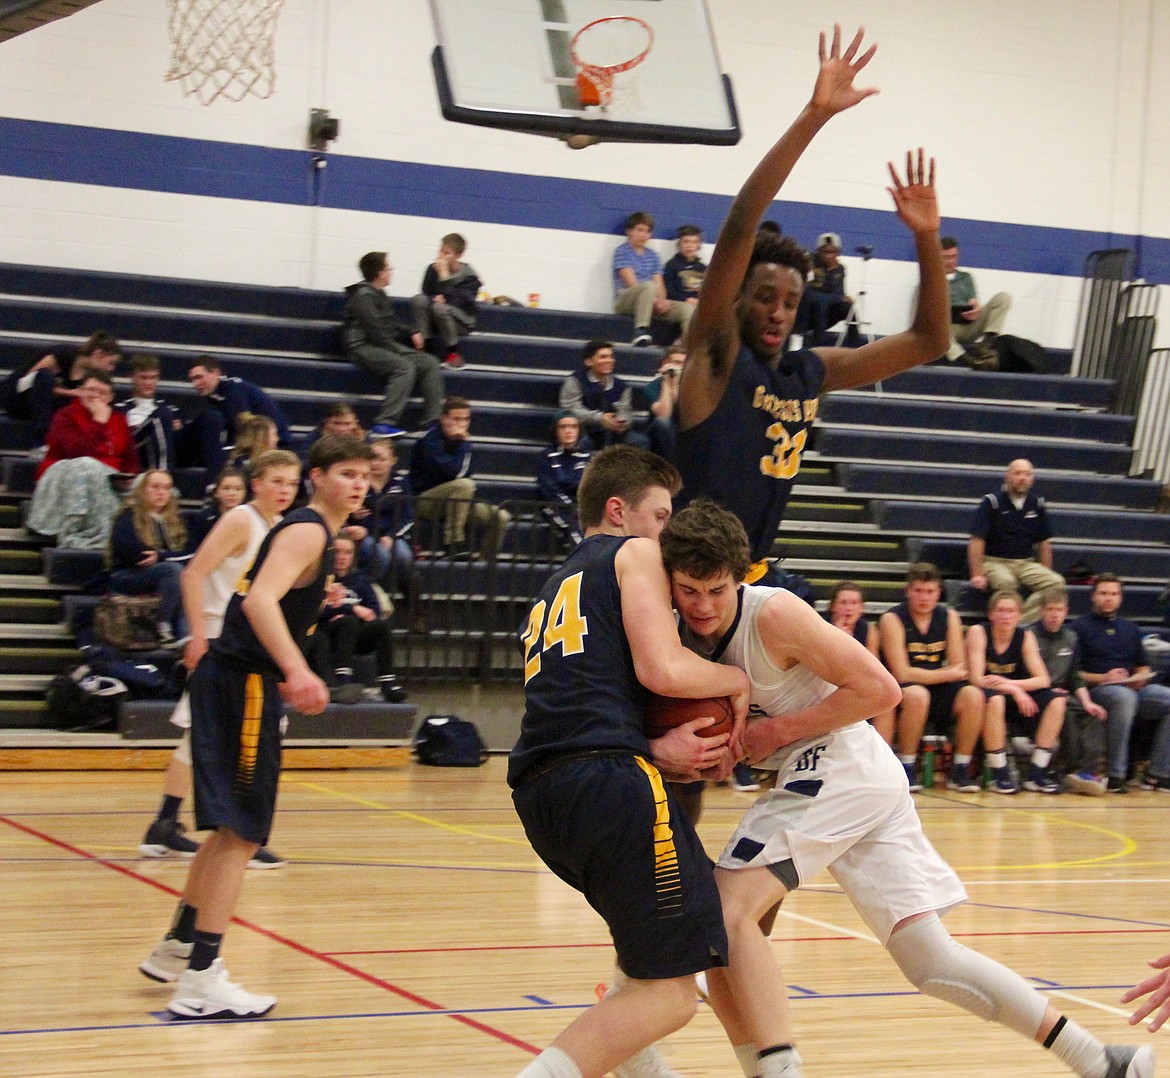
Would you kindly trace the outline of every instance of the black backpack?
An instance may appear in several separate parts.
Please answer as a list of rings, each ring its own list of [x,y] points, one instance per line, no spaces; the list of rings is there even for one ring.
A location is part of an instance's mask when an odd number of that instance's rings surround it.
[[[414,746],[418,761],[423,764],[436,766],[475,767],[481,766],[488,758],[486,746],[474,724],[453,715],[428,715],[423,721],[415,737]]]
[[[58,675],[51,680],[46,689],[47,725],[51,728],[73,732],[116,730],[120,712],[120,701],[129,695],[124,683],[115,678],[93,675],[89,666],[82,665],[71,673]]]
[[[1032,341],[1012,335],[1000,334],[994,338],[994,348],[999,357],[999,370],[1005,372],[1045,374],[1048,370],[1048,361],[1047,354],[1042,346]]]

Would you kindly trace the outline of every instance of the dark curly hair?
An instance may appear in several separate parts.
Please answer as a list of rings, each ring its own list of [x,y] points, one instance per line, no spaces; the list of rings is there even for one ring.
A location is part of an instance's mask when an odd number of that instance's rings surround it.
[[[797,272],[802,281],[806,279],[811,269],[811,259],[807,250],[790,237],[773,235],[769,232],[757,233],[752,253],[744,277],[745,284],[750,277],[754,267],[758,264],[769,263],[791,268]]]

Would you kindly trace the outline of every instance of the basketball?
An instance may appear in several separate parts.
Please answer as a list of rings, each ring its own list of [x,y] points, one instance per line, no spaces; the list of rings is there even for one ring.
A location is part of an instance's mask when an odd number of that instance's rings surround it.
[[[716,717],[719,721],[695,732],[701,737],[711,737],[730,732],[733,724],[733,711],[728,697],[704,698],[673,698],[652,694],[646,710],[645,730],[648,738],[653,739],[663,736],[668,730],[702,717]]]

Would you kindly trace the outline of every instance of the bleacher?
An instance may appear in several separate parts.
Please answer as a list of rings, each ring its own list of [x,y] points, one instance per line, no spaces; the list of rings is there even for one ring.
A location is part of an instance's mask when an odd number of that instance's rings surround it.
[[[838,579],[853,578],[865,588],[871,615],[900,599],[907,562],[924,558],[937,561],[949,578],[948,596],[972,617],[971,598],[962,591],[966,527],[977,498],[999,485],[1007,461],[1025,455],[1037,466],[1037,488],[1053,509],[1058,570],[1078,561],[1120,573],[1127,583],[1124,613],[1147,623],[1161,621],[1156,600],[1170,575],[1170,517],[1156,514],[1161,484],[1128,478],[1133,420],[1108,413],[1112,383],[1097,379],[968,371],[932,366],[887,379],[883,386],[825,397],[775,549],[787,568],[805,574],[822,597]],[[445,374],[447,390],[472,401],[476,476],[482,498],[511,504],[518,516],[499,563],[446,561],[424,555],[419,566],[429,611],[425,627],[399,626],[405,678],[515,679],[518,667],[513,631],[555,558],[555,544],[531,499],[535,460],[551,428],[560,382],[579,361],[582,343],[592,337],[629,341],[631,321],[613,315],[482,305],[477,332],[460,345],[468,366]],[[342,294],[0,265],[0,367],[6,369],[65,340],[79,341],[97,328],[115,334],[126,352],[154,351],[164,363],[160,394],[184,410],[195,402],[184,374],[197,355],[211,352],[230,373],[265,386],[279,402],[295,431],[308,432],[324,405],[341,397],[353,404],[363,424],[371,421],[382,393],[375,380],[343,360],[337,350]],[[77,594],[101,565],[94,552],[41,549],[20,526],[34,471],[20,425],[0,419],[0,727],[37,726],[43,719],[41,698],[47,677],[80,661],[71,626],[88,603]],[[660,352],[617,343],[618,374],[636,383],[652,377]],[[198,498],[208,477],[192,469],[175,475],[182,497]],[[1073,614],[1088,609],[1087,589],[1073,588]],[[414,403],[403,418],[408,430],[418,422]]]

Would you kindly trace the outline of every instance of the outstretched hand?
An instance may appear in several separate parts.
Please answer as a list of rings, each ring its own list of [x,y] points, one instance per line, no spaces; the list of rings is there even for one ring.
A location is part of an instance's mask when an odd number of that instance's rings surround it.
[[[1147,979],[1125,993],[1121,998],[1121,1003],[1129,1003],[1143,996],[1148,996],[1129,1018],[1129,1024],[1135,1025],[1152,1014],[1155,1014],[1148,1024],[1149,1032],[1156,1032],[1170,1017],[1170,953],[1149,962],[1150,966],[1161,971]]]
[[[930,157],[928,171],[923,149],[919,147],[916,160],[913,151],[906,151],[906,180],[902,182],[893,163],[889,161],[888,168],[893,186],[887,188],[894,202],[899,217],[913,233],[937,231],[941,225],[935,189],[935,159]]]
[[[856,55],[863,44],[864,28],[859,28],[843,55],[841,51],[841,29],[839,24],[835,24],[830,48],[826,51],[826,34],[821,32],[819,42],[820,68],[810,103],[812,109],[833,115],[849,109],[867,97],[879,92],[876,87],[864,88],[854,88],[853,79],[869,63],[878,48],[874,43],[861,56]]]

